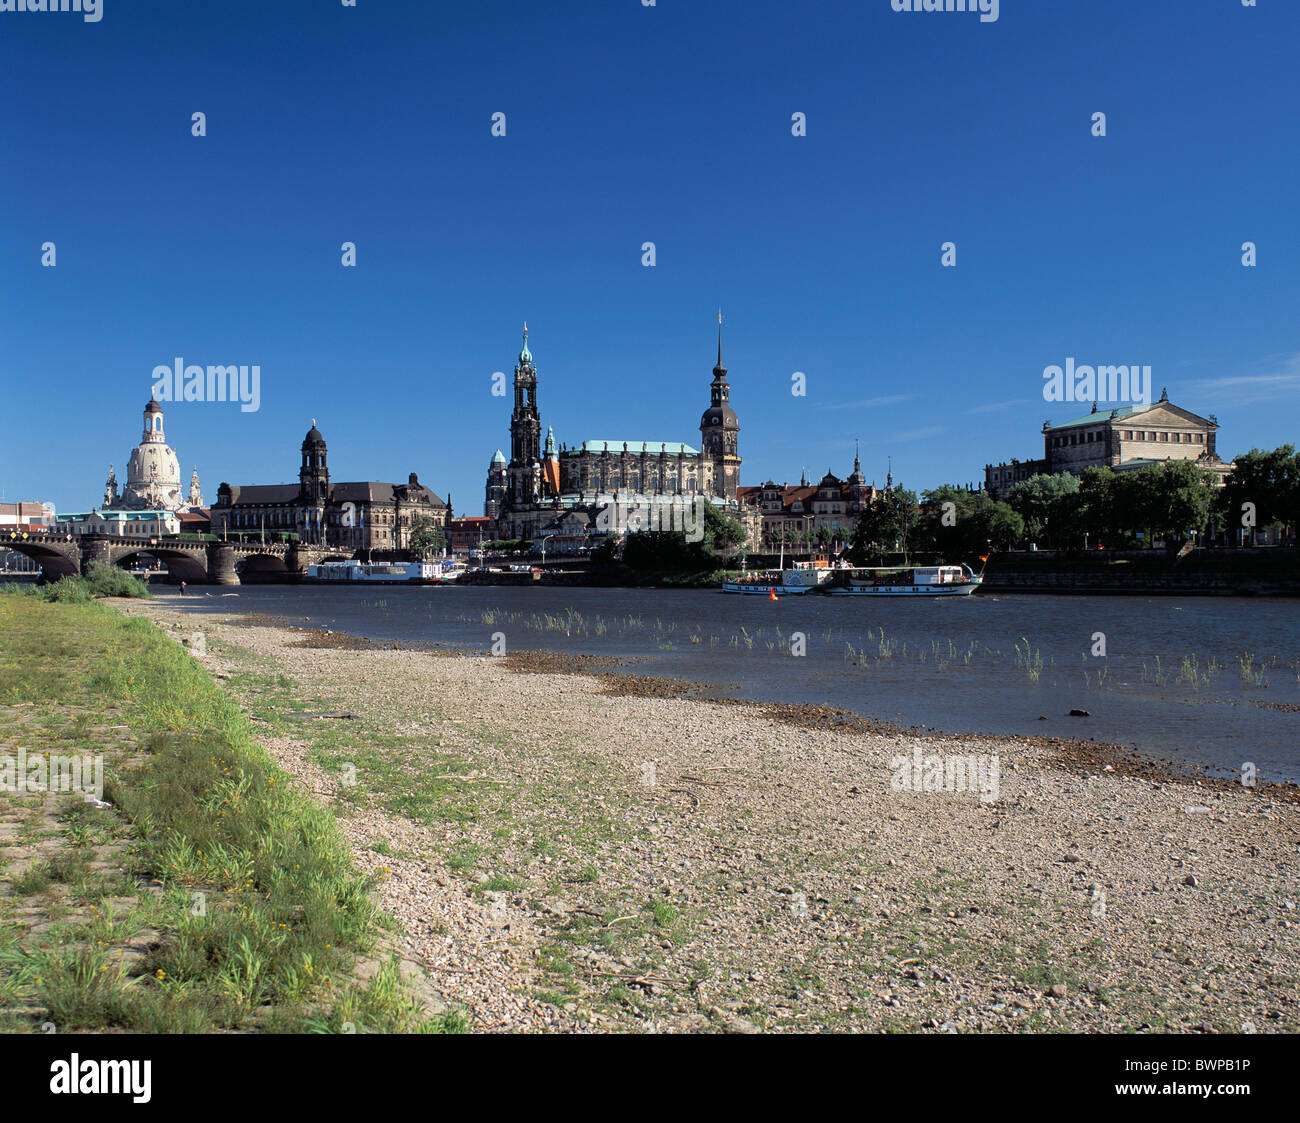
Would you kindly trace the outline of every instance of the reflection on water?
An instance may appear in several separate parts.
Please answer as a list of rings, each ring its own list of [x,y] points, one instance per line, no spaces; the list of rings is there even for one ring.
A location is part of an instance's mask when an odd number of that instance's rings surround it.
[[[1300,780],[1300,601],[1272,599],[1003,596],[981,593],[971,598],[855,600],[809,597],[770,601],[703,591],[491,587],[487,588],[247,586],[231,597],[212,590],[182,598],[164,594],[169,603],[192,612],[262,613],[382,640],[435,641],[486,653],[496,632],[511,649],[545,649],[639,657],[635,672],[687,678],[742,698],[833,705],[909,725],[955,731],[1080,736],[1132,746],[1147,753],[1235,774],[1246,760],[1257,765],[1261,778]],[[1072,707],[1089,711],[1088,718],[1067,716]]]

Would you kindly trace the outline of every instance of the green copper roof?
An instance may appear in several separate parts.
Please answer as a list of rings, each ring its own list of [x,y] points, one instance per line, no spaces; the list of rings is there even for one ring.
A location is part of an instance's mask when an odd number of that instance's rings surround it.
[[[629,454],[640,454],[644,450],[647,454],[656,455],[662,452],[667,455],[681,455],[691,456],[699,454],[698,450],[679,442],[638,441],[585,441],[580,449],[585,452],[620,454],[624,451],[624,444]]]
[[[1052,431],[1105,423],[1111,416],[1112,410],[1099,405],[1097,411],[1073,420],[1048,427]],[[1138,407],[1131,405],[1114,409],[1115,419],[1122,419],[1138,412],[1143,412],[1151,407],[1146,406]]]
[[[520,364],[531,364],[534,359],[528,347],[527,340],[528,332],[526,323],[525,321],[523,332],[523,342],[519,358]]]
[[[506,463],[506,459],[500,449],[497,449],[490,463],[495,464],[502,464]]]

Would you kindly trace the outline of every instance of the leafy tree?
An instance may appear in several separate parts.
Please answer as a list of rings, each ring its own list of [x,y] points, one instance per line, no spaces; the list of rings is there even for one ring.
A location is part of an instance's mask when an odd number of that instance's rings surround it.
[[[915,539],[950,561],[971,560],[988,552],[1010,549],[1018,543],[1024,532],[1024,522],[1020,515],[1007,504],[993,500],[986,491],[973,492],[950,485],[944,485],[925,493],[922,505],[922,512]]]
[[[906,554],[910,538],[919,520],[915,493],[898,486],[875,497],[860,514],[849,549],[849,557],[855,565],[867,565],[879,560],[887,553],[901,550]]]
[[[1293,445],[1285,444],[1270,451],[1254,449],[1235,458],[1233,467],[1218,497],[1217,510],[1223,520],[1223,525],[1234,535],[1239,527],[1250,531],[1256,528],[1271,527],[1284,531],[1300,528],[1300,456]]]
[[[417,516],[411,522],[408,535],[408,545],[410,549],[423,553],[440,552],[445,548],[446,540],[443,528],[428,516]]]
[[[629,567],[640,570],[658,570],[682,572],[697,572],[730,566],[746,537],[743,526],[736,520],[721,513],[712,503],[704,502],[701,538],[697,541],[688,541],[685,530],[661,531],[640,531],[628,534],[623,540],[622,559]]]
[[[1162,464],[1142,469],[1134,473],[1142,490],[1142,500],[1146,503],[1145,526],[1156,537],[1162,537],[1180,545],[1187,536],[1204,530],[1208,521],[1214,494],[1214,487],[1206,470],[1192,460],[1171,460]]]
[[[1082,538],[1080,487],[1080,478],[1070,473],[1039,473],[1015,484],[1008,490],[1006,502],[1024,521],[1026,537],[1029,541],[1062,548],[1076,544]]]

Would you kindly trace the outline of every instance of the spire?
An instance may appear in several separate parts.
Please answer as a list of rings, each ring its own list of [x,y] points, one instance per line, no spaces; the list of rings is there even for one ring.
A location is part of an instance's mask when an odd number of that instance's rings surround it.
[[[855,473],[860,473],[859,442],[855,437],[855,447],[854,470]]]
[[[722,354],[722,342],[721,337],[722,315],[721,309],[717,312],[718,328],[718,339],[717,364],[714,369],[714,376],[720,378],[727,373],[727,369],[723,363]]]
[[[523,341],[521,351],[519,355],[519,361],[521,365],[532,364],[533,358],[528,346],[528,330],[526,321],[524,321],[523,328]]]
[[[556,447],[554,439],[552,427],[548,426],[548,430],[545,445],[545,454],[548,459],[556,457]]]

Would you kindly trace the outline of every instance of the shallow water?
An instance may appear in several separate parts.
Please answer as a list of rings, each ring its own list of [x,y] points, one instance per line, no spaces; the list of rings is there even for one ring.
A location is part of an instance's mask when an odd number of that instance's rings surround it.
[[[499,633],[508,649],[538,649],[639,657],[631,672],[682,677],[742,698],[832,705],[906,725],[951,731],[1087,737],[1133,747],[1144,753],[1235,775],[1248,760],[1263,779],[1300,781],[1300,713],[1264,708],[1259,703],[1300,705],[1300,601],[1279,599],[1002,596],[982,592],[968,598],[855,600],[817,597],[786,598],[776,602],[704,591],[518,587],[286,586],[243,586],[228,596],[211,589],[160,593],[167,604],[193,613],[264,614],[380,640],[432,641],[486,653]],[[805,655],[791,655],[792,634],[804,635]],[[1106,656],[1091,654],[1103,632]],[[1089,718],[1067,717],[1070,708],[1087,709]]]

